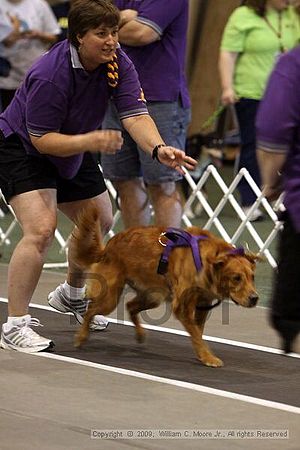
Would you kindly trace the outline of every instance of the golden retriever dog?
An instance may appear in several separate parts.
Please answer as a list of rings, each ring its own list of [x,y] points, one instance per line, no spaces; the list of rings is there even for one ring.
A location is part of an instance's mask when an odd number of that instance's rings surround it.
[[[141,311],[154,308],[164,301],[171,302],[172,311],[190,335],[196,355],[205,366],[220,367],[224,363],[214,355],[202,338],[205,322],[209,311],[216,300],[232,299],[236,304],[249,308],[256,305],[258,297],[254,284],[255,264],[259,257],[242,249],[238,249],[209,232],[196,227],[190,227],[185,230],[163,228],[154,226],[130,228],[117,234],[103,246],[97,209],[92,205],[79,216],[78,225],[72,236],[72,255],[77,265],[89,272],[87,293],[87,297],[91,300],[82,325],[75,338],[75,346],[81,346],[88,338],[90,321],[95,314],[109,315],[117,306],[126,283],[134,290],[136,295],[126,305],[130,316],[136,330],[136,337],[139,342],[144,341],[145,331],[140,323],[138,315]]]

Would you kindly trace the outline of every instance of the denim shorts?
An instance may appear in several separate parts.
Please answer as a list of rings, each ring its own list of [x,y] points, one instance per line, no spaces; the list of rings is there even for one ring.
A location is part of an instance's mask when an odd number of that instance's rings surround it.
[[[101,161],[104,177],[113,181],[126,180],[142,177],[146,184],[154,185],[172,181],[179,181],[182,177],[178,172],[156,161],[152,160],[151,156],[140,149],[127,132],[123,129],[115,107],[111,103],[109,109],[103,124],[103,129],[117,129],[123,131],[124,144],[121,150],[113,155],[101,154]],[[147,102],[148,112],[155,122],[161,136],[166,144],[183,150],[185,149],[186,134],[191,114],[190,108],[183,108],[180,102]]]

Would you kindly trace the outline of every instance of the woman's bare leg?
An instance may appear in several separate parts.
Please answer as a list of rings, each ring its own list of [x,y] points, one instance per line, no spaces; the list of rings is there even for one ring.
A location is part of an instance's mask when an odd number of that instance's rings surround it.
[[[91,199],[58,204],[59,209],[76,225],[78,214],[92,202],[98,205],[101,225],[102,233],[106,234],[109,230],[112,224],[113,217],[112,212],[112,207],[108,192],[107,191]],[[84,272],[72,262],[72,241],[71,239],[68,251],[68,261],[69,263],[68,268],[67,281],[69,285],[78,288],[84,287],[86,277]]]
[[[52,189],[41,189],[18,195],[12,198],[10,202],[23,231],[23,236],[17,245],[12,255],[8,270],[8,316],[22,316],[28,313],[28,306],[40,277],[46,253],[53,239],[54,233],[56,226],[56,190]]]

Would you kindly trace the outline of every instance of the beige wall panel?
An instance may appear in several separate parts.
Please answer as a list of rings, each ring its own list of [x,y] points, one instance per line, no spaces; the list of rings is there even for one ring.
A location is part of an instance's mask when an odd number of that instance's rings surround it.
[[[197,6],[197,0],[191,0],[191,6],[189,36],[188,61],[188,72],[190,75],[190,82],[189,86],[192,103],[192,121],[189,132],[189,135],[200,132],[201,126],[206,120],[217,108],[220,96],[220,85],[218,71],[218,57],[221,38],[223,30],[229,16],[235,7],[240,5],[240,0],[208,0],[207,10],[197,50],[194,55],[190,52],[193,35],[197,34],[197,26],[194,21],[196,16]]]

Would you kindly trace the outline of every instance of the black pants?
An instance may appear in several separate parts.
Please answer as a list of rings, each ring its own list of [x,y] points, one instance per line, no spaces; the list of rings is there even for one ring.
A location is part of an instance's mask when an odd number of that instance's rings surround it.
[[[259,187],[261,184],[261,178],[256,156],[256,138],[255,123],[259,102],[260,101],[243,98],[235,105],[240,131],[241,145],[238,169],[245,167]],[[238,187],[240,193],[242,206],[248,206],[254,203],[257,197],[246,181],[242,179]]]
[[[300,234],[295,229],[288,214],[286,214],[284,228],[280,235],[279,244],[279,255],[278,272],[275,276],[274,290],[272,298],[270,316],[272,325],[280,334],[284,338],[288,338],[292,339],[300,332],[300,240]]]

